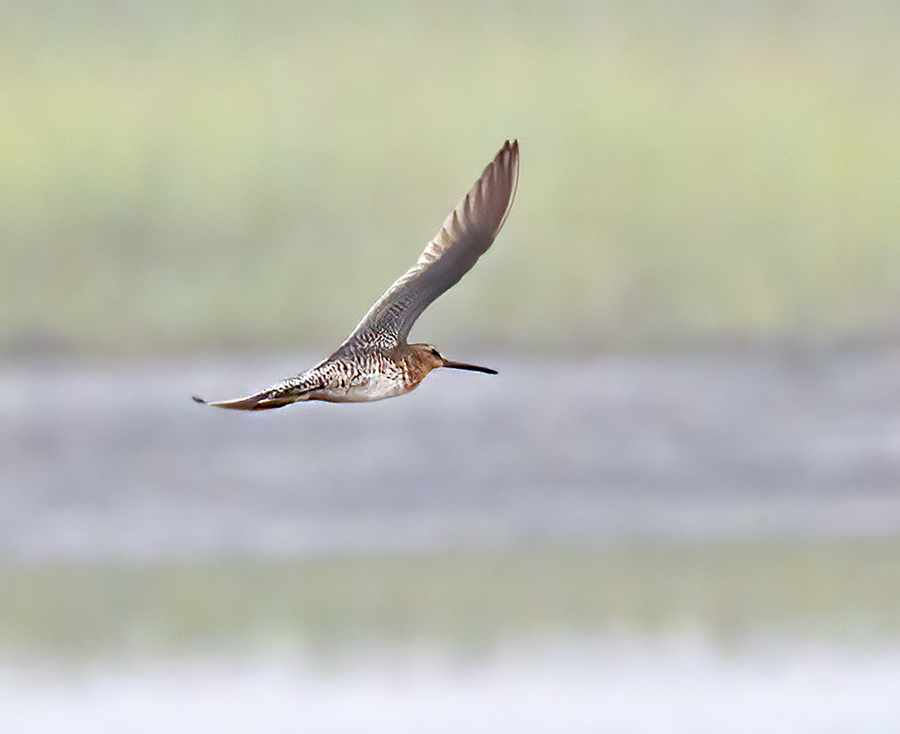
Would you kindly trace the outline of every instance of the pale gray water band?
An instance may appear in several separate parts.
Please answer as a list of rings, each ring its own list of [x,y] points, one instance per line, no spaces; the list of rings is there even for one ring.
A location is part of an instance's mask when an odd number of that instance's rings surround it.
[[[741,355],[555,360],[465,353],[448,355],[499,368],[498,377],[444,370],[407,398],[363,405],[303,404],[255,416],[210,410],[191,402],[191,393],[226,394],[253,389],[315,361],[316,355],[131,363],[16,362],[0,365],[3,419],[0,423],[0,554],[10,560],[67,557],[94,559],[300,554],[554,542],[612,542],[643,538],[703,539],[857,533],[893,534],[900,524],[900,351],[817,356]]]

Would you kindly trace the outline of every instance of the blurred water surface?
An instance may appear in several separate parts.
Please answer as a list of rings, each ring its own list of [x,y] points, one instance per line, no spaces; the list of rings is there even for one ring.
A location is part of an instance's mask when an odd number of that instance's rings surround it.
[[[568,648],[542,652],[501,654],[481,667],[450,665],[433,657],[365,662],[350,672],[328,673],[280,660],[231,667],[193,661],[174,671],[158,667],[142,672],[111,670],[83,679],[62,678],[43,685],[12,680],[0,673],[0,719],[9,731],[47,734],[51,732],[279,732],[314,731],[328,734],[365,732],[499,732],[590,734],[621,732],[725,732],[766,734],[894,732],[900,719],[895,689],[900,666],[897,650],[860,655],[816,647],[787,654],[769,650],[742,660],[725,656],[696,640],[653,644]]]
[[[261,415],[222,411],[193,404],[190,394],[225,398],[262,387],[316,360],[308,355],[251,359],[213,359],[181,365],[151,362],[106,365],[54,363],[6,364],[0,373],[4,401],[0,455],[4,468],[0,498],[0,551],[6,558],[190,557],[199,554],[295,554],[397,548],[410,550],[546,539],[612,540],[655,535],[698,538],[807,533],[896,533],[900,519],[900,351],[830,357],[742,356],[607,358],[570,362],[473,355],[501,370],[497,378],[446,370],[434,373],[412,397],[365,405],[300,404]]]
[[[823,355],[756,353],[557,361],[486,354],[449,355],[499,368],[499,377],[438,370],[410,397],[365,405],[303,404],[256,415],[196,406],[189,396],[232,397],[268,384],[316,361],[312,355],[109,363],[52,361],[10,361],[0,368],[3,403],[0,430],[0,726],[15,732],[214,731],[562,731],[889,732],[900,727],[897,603],[900,598],[900,350]]]

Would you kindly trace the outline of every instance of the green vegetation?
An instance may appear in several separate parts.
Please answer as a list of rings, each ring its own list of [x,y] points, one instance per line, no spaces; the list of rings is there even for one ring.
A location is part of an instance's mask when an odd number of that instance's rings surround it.
[[[42,347],[118,353],[337,342],[387,284],[409,264],[505,137],[519,137],[524,155],[519,197],[501,243],[440,307],[424,317],[436,333],[512,349],[684,348],[724,340],[860,340],[896,335],[900,320],[900,10],[892,3],[650,3],[620,6],[576,2],[380,3],[155,2],[118,4],[8,1],[0,14],[0,350],[8,354]]]
[[[462,653],[478,655],[509,639],[562,635],[702,633],[729,647],[758,636],[776,635],[799,640],[822,639],[867,643],[900,638],[900,546],[897,539],[845,539],[780,542],[731,542],[700,545],[654,544],[592,548],[545,546],[530,549],[263,561],[244,560],[150,565],[6,565],[0,568],[0,649],[8,653],[85,657],[254,649],[286,644],[327,656],[370,644],[437,643]]]

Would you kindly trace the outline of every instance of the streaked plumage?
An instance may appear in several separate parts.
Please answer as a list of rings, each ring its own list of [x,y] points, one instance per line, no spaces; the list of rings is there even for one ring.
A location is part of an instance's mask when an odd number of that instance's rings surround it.
[[[378,400],[403,394],[415,388],[432,369],[442,367],[472,370],[496,374],[492,369],[444,359],[433,346],[425,344],[406,344],[410,328],[428,305],[460,280],[490,246],[501,228],[511,207],[517,185],[519,156],[517,141],[507,141],[464,198],[447,217],[435,238],[428,244],[416,263],[393,283],[369,310],[341,346],[327,359],[310,369],[245,398],[207,403],[219,407],[246,410],[272,409],[302,400],[320,400],[334,402],[356,402]]]

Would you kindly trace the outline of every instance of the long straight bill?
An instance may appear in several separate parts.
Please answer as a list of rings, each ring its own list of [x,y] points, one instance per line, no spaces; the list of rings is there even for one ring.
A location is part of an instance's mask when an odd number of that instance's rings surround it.
[[[491,374],[498,374],[498,372],[491,368],[453,361],[444,359],[442,366],[448,368],[475,371]]]

